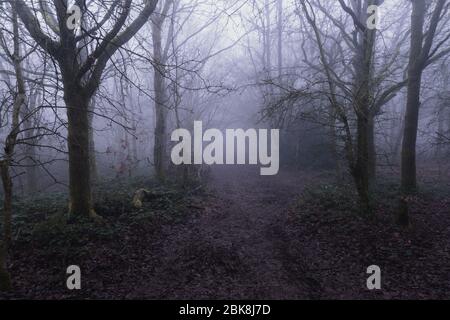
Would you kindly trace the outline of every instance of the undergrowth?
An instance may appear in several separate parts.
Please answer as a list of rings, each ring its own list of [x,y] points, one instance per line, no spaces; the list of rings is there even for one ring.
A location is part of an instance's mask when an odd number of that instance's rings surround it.
[[[87,243],[94,241],[109,241],[124,229],[145,224],[151,224],[154,219],[167,223],[181,221],[188,212],[186,205],[192,197],[202,192],[203,188],[199,186],[192,186],[193,193],[182,189],[170,181],[162,185],[149,178],[134,178],[123,180],[112,180],[101,182],[95,185],[93,193],[95,201],[94,206],[95,212],[103,218],[104,223],[99,223],[87,218],[68,216],[68,198],[66,193],[60,192],[44,193],[15,200],[13,204],[13,234],[14,245],[18,246],[32,242],[38,247],[59,248],[81,248]],[[145,188],[163,194],[160,198],[144,203],[143,207],[139,209],[133,207],[132,200],[135,191],[140,188]]]
[[[358,196],[354,186],[351,182],[333,183],[325,183],[323,182],[312,185],[305,189],[298,199],[295,205],[295,210],[300,214],[305,215],[319,213],[324,215],[337,214],[353,215],[358,216],[359,210]],[[398,182],[392,178],[384,177],[379,179],[380,182],[375,183],[371,190],[371,196],[372,206],[375,212],[375,217],[380,211],[385,212],[389,212],[394,217],[397,213],[400,196]],[[445,185],[425,182],[423,182],[413,199],[411,203],[437,201],[444,199],[450,194],[450,187]]]

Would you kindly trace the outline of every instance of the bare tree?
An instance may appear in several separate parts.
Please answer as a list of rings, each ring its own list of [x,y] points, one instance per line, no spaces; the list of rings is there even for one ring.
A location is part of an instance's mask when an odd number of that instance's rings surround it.
[[[115,52],[135,35],[148,20],[157,5],[157,0],[140,1],[126,0],[116,0],[109,8],[105,8],[103,18],[92,28],[88,30],[80,28],[78,33],[69,27],[68,20],[71,16],[67,0],[53,0],[54,8],[47,8],[45,23],[53,33],[46,33],[42,27],[36,11],[31,8],[22,0],[9,0],[17,6],[18,13],[26,28],[37,44],[54,58],[60,68],[64,90],[64,99],[67,107],[68,129],[70,213],[75,215],[96,217],[92,204],[89,145],[89,121],[88,117],[90,100],[95,93],[99,86],[102,75],[108,62]],[[82,42],[86,37],[97,42],[94,50],[85,59],[81,61],[77,43]],[[76,3],[84,15],[88,15],[89,11],[83,0],[77,0]],[[132,11],[139,11],[138,15],[127,25],[127,21],[132,19]]]
[[[437,29],[446,0],[439,0],[434,9],[428,30],[424,30],[425,19],[427,10],[427,2],[423,0],[412,1],[413,8],[411,18],[411,43],[408,74],[408,89],[405,119],[405,124],[402,151],[402,180],[401,184],[403,192],[410,192],[415,190],[417,186],[416,175],[416,144],[420,102],[421,82],[423,71],[430,62],[431,57],[430,52],[435,55],[437,49],[431,52]]]
[[[351,104],[356,116],[356,137],[354,143],[347,117],[336,94],[336,83],[334,74],[328,60],[322,40],[322,36],[317,24],[317,20],[310,3],[306,1],[300,1],[307,20],[313,29],[320,52],[321,62],[325,70],[331,99],[331,103],[340,119],[344,123],[345,133],[346,157],[359,195],[361,206],[361,212],[368,214],[372,212],[370,203],[369,184],[369,121],[373,95],[371,87],[373,79],[373,64],[376,35],[376,30],[368,28],[365,24],[368,16],[367,9],[370,5],[380,3],[376,1],[367,1],[351,2],[352,8],[348,7],[345,2],[340,0],[339,3],[343,10],[349,14],[355,27],[351,41],[353,54],[352,69],[353,77],[350,90],[345,89],[350,96]]]
[[[11,3],[12,15],[12,27],[13,49],[11,53],[4,42],[4,36],[1,35],[4,52],[11,60],[13,64],[16,83],[16,90],[13,97],[13,104],[11,114],[11,122],[9,130],[4,143],[4,153],[0,162],[0,172],[3,188],[3,241],[0,241],[0,290],[6,290],[10,288],[10,282],[9,275],[6,268],[6,257],[12,238],[12,211],[13,181],[10,172],[10,168],[13,161],[14,150],[16,146],[17,138],[20,131],[20,118],[21,110],[26,103],[25,98],[26,93],[24,77],[23,76],[22,63],[23,59],[20,48],[19,29],[19,25],[17,11],[17,7]]]
[[[14,150],[16,146],[17,138],[20,131],[20,117],[21,111],[26,102],[26,94],[25,83],[22,66],[23,59],[20,48],[19,27],[17,8],[14,4],[11,5],[12,11],[13,41],[13,50],[11,53],[6,46],[2,46],[13,63],[17,90],[14,92],[13,103],[11,114],[11,122],[9,132],[6,137],[4,145],[4,153],[0,163],[0,171],[4,193],[3,211],[4,243],[7,248],[10,243],[12,236],[11,224],[12,210],[13,183],[10,173],[10,168],[13,161]]]
[[[439,23],[443,16],[443,12],[448,12],[448,1],[444,0],[438,0],[435,5],[432,5],[425,0],[416,0],[412,2],[411,27],[411,43],[409,59],[408,78],[408,87],[405,117],[401,161],[402,168],[401,173],[401,189],[404,194],[408,195],[415,191],[417,187],[416,168],[416,153],[417,131],[418,130],[422,75],[425,68],[430,64],[446,54],[450,52],[450,49],[443,49],[439,51],[441,46],[447,41],[450,36],[449,34],[433,49],[433,45],[437,32]],[[408,209],[405,201],[403,200],[398,221],[402,224],[408,224]],[[433,9],[428,29],[424,30],[426,14],[431,7]]]
[[[162,182],[165,178],[166,157],[167,141],[167,128],[168,101],[165,77],[166,77],[166,68],[168,56],[168,48],[170,48],[170,39],[167,39],[164,44],[162,40],[163,28],[164,23],[171,5],[173,4],[173,0],[166,0],[160,3],[160,9],[158,13],[152,17],[153,58],[154,78],[153,82],[155,95],[155,130],[154,153],[154,162],[156,177]]]

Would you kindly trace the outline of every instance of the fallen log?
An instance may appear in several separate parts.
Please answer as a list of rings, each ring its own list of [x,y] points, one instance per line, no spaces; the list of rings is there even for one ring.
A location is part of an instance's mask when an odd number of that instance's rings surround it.
[[[135,192],[132,202],[133,207],[134,207],[138,209],[142,208],[144,202],[147,201],[151,201],[159,199],[163,197],[175,194],[175,192],[165,191],[167,192],[161,191],[142,189],[140,189]]]

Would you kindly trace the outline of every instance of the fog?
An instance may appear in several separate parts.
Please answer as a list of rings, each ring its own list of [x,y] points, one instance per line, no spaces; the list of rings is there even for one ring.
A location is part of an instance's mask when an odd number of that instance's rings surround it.
[[[154,68],[164,68],[164,90],[168,100],[163,103],[167,114],[165,136],[167,144],[171,133],[178,126],[192,128],[194,120],[203,120],[207,126],[214,128],[238,128],[269,127],[282,129],[282,164],[311,167],[311,153],[322,158],[325,166],[333,166],[331,148],[327,146],[326,126],[325,93],[319,98],[324,74],[312,31],[298,1],[283,1],[281,14],[275,1],[179,1],[164,8],[165,2],[158,3],[154,16],[165,10],[161,31],[162,45],[166,56],[163,62],[154,61],[152,27],[149,22],[110,59],[93,98],[93,150],[100,176],[104,178],[123,174],[124,168],[129,173],[151,172],[154,152],[155,105]],[[55,131],[51,135],[40,130],[34,130],[39,137],[33,161],[44,167],[37,170],[44,189],[55,183],[68,184],[66,148],[67,125],[61,72],[50,56],[35,44],[22,25],[19,34],[20,50],[27,56],[24,62],[27,89],[32,95],[34,110],[29,110],[35,126],[51,127]],[[412,9],[406,4],[388,2],[380,7],[376,47],[374,54],[374,75],[373,94],[380,97],[389,87],[404,81],[408,59],[408,22],[407,13]],[[448,130],[449,114],[444,101],[448,84],[447,55],[443,55],[424,71],[423,93],[418,140],[418,154],[422,160],[434,159],[437,152],[442,158],[448,151],[445,134]],[[348,87],[351,81],[352,47],[344,42],[351,41],[353,24],[337,4],[311,2],[312,8],[322,30],[323,44],[332,63],[333,73]],[[406,84],[396,90],[375,116],[375,132],[376,149],[379,166],[397,167],[405,102]],[[87,1],[83,15],[87,27],[104,18],[108,8],[108,2]],[[4,104],[11,103],[13,97],[8,97],[14,85],[13,67],[7,56],[3,55],[2,68]],[[14,160],[20,186],[26,184],[25,166],[29,166],[30,157],[21,145]],[[59,38],[44,21],[45,9],[56,19],[52,2],[40,8],[37,1],[29,1],[28,5],[36,9],[36,18],[53,39]],[[5,49],[12,50],[11,13],[3,3],[3,36]],[[86,42],[87,54],[92,52],[109,27],[107,22]],[[3,107],[3,135],[8,133],[9,108]],[[436,36],[436,43],[445,36],[447,30],[444,16]],[[138,5],[130,11],[136,16],[140,10]],[[77,35],[83,34],[82,28],[77,28]],[[350,122],[355,115],[349,112]]]
[[[259,139],[242,136],[243,145],[219,146],[211,154],[244,148],[245,163],[250,164],[262,147],[261,129],[280,130],[279,139],[267,140],[266,151],[277,157],[280,168],[272,178],[287,182],[281,189],[294,177],[301,176],[295,185],[303,184],[311,176],[320,177],[318,185],[344,186],[361,217],[377,216],[381,185],[388,182],[395,193],[395,208],[391,214],[399,225],[408,225],[416,203],[409,200],[429,182],[445,194],[450,181],[450,168],[447,160],[450,154],[450,13],[448,1],[417,1],[345,0],[341,1],[307,0],[0,0],[0,168],[2,174],[5,238],[11,237],[11,222],[18,215],[10,208],[30,198],[57,195],[69,206],[61,209],[70,216],[97,217],[105,199],[97,193],[119,182],[127,194],[126,207],[141,188],[148,188],[143,179],[158,188],[173,184],[187,195],[201,187],[216,188],[219,195],[227,194],[226,188],[240,180],[260,179],[259,162],[253,161],[242,174],[239,166],[220,163],[212,165],[174,161],[172,151],[181,140],[170,139],[176,130],[187,129],[194,139],[194,122],[201,122],[204,130],[217,129],[224,134],[232,129],[254,130]],[[183,154],[197,152],[193,143]],[[218,135],[208,141],[218,143]]]

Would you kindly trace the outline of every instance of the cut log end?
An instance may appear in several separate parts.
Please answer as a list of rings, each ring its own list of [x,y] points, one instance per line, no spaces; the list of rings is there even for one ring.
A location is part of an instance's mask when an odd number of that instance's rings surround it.
[[[133,208],[134,206],[137,210],[138,209],[142,208],[143,204],[143,202],[148,196],[151,192],[148,190],[144,189],[140,189],[135,192],[132,202]]]

